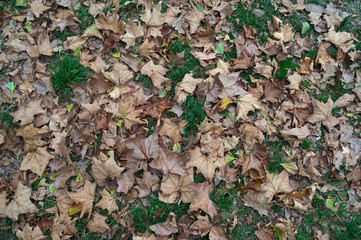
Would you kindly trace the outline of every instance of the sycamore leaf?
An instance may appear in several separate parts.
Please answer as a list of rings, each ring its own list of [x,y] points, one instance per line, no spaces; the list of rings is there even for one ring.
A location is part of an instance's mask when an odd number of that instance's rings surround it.
[[[162,2],[157,2],[159,3],[151,8],[150,9],[147,5],[144,12],[141,16],[141,20],[147,24],[148,26],[155,27],[161,26],[165,21],[161,12],[162,5],[161,7]]]
[[[190,34],[192,34],[196,33],[199,27],[201,20],[204,18],[204,14],[198,11],[194,11],[194,12],[187,14],[185,18],[190,27]]]
[[[325,40],[330,42],[334,44],[339,48],[345,53],[347,53],[350,48],[354,46],[351,33],[345,32],[336,32],[334,28],[335,27],[331,27],[328,33],[325,34]]]
[[[37,0],[31,3],[31,9],[30,9],[33,14],[36,18],[39,18],[42,14],[43,16],[44,12],[52,8],[50,7],[48,7],[44,5],[43,4],[44,1],[42,0]]]
[[[31,170],[34,174],[35,172],[38,176],[42,177],[43,174],[50,160],[54,158],[55,157],[47,152],[46,147],[39,147],[35,152],[31,152],[27,153],[27,154],[23,160],[20,167],[20,170]]]
[[[120,39],[123,41],[127,44],[127,48],[128,48],[135,45],[135,42],[137,38],[145,36],[144,35],[144,28],[140,25],[142,24],[137,24],[131,21],[130,20],[126,26],[126,34]]]
[[[141,160],[147,160],[151,158],[155,158],[158,154],[159,153],[158,136],[157,134],[153,134],[147,138],[140,138],[129,139],[125,144],[128,149],[133,150],[132,156],[134,159]]]
[[[326,103],[321,102],[316,99],[313,99],[313,101],[314,113],[306,120],[309,122],[314,124],[315,123],[326,120],[326,119],[332,115],[333,103],[332,99],[330,97]]]
[[[207,180],[211,181],[215,173],[216,168],[221,166],[220,165],[217,161],[213,161],[213,158],[210,157],[202,153],[200,148],[199,147],[195,147],[195,148],[187,153],[190,155],[190,159],[187,163],[186,168],[192,167],[196,167],[198,172],[202,173]]]
[[[289,193],[293,191],[294,190],[289,184],[289,176],[287,171],[283,170],[280,174],[271,173],[267,172],[267,182],[262,185],[260,189],[263,193],[269,202],[271,202],[273,197],[277,194],[280,193]]]
[[[40,114],[46,113],[46,112],[41,106],[41,100],[37,101],[32,101],[27,105],[24,107],[18,109],[14,114],[14,123],[21,121],[20,124],[22,126],[26,125],[30,123],[34,120],[34,116]]]
[[[15,194],[12,200],[6,207],[3,212],[3,216],[4,215],[10,218],[14,221],[17,221],[20,214],[32,213],[36,213],[38,210],[36,206],[32,203],[30,199],[31,195],[31,188],[24,186],[20,181],[17,187]]]
[[[93,216],[93,217],[89,222],[87,226],[90,231],[94,232],[103,233],[107,231],[110,231],[110,227],[106,224],[105,220],[107,219],[107,216],[103,216],[98,213],[95,213]]]
[[[192,77],[192,74],[186,74],[182,80],[182,81],[177,84],[175,90],[175,97],[174,97],[178,104],[183,104],[183,103],[186,99],[186,97],[194,92],[198,84],[202,83],[202,79]]]
[[[17,136],[22,136],[25,142],[24,151],[26,152],[35,151],[38,147],[42,147],[46,145],[46,142],[45,142],[41,139],[44,134],[49,132],[50,130],[48,126],[44,126],[41,128],[36,128],[32,125],[34,124],[30,124],[17,130]]]
[[[103,209],[107,209],[109,214],[113,212],[118,210],[118,207],[116,203],[116,200],[107,190],[103,189],[100,193],[100,194],[102,197],[102,198],[99,203],[98,202],[95,206]]]
[[[273,204],[268,202],[268,200],[265,195],[261,192],[257,192],[250,190],[244,195],[243,201],[245,202],[245,206],[247,206],[251,207],[257,211],[261,215],[265,215],[267,216],[269,211],[271,208]]]
[[[177,174],[169,173],[169,174],[166,179],[162,181],[160,188],[161,192],[158,199],[168,204],[175,203],[178,199],[180,196],[180,200],[184,203],[191,203],[193,200],[195,196],[194,187],[193,170],[194,169],[190,168],[188,170],[187,169],[188,175],[184,177],[180,176]]]
[[[40,240],[47,239],[47,237],[43,235],[43,234],[39,226],[34,227],[30,227],[28,223],[27,223],[22,232],[19,228],[15,235],[22,240]]]
[[[169,70],[160,65],[155,65],[153,61],[152,60],[150,61],[142,67],[141,72],[142,75],[145,75],[150,77],[154,86],[156,87],[160,90],[162,89],[161,85],[162,83],[170,81],[168,78],[164,77],[164,76],[168,71]]]
[[[281,32],[276,32],[273,34],[274,38],[278,40],[282,40],[284,42],[289,42],[293,40],[294,34],[292,31],[291,27],[287,24],[281,28]]]
[[[142,124],[147,123],[144,121],[139,119],[140,114],[144,111],[140,110],[135,110],[134,106],[133,105],[134,99],[130,100],[123,100],[120,102],[119,103],[119,111],[117,115],[116,113],[116,117],[119,117],[123,119],[125,128],[128,129],[129,129],[134,125],[138,124]]]
[[[186,124],[186,122],[182,121],[177,124],[172,122],[172,120],[168,118],[162,118],[163,124],[159,131],[159,135],[162,136],[168,136],[171,140],[173,144],[175,144],[181,142],[182,138],[182,134],[181,136],[180,131]]]
[[[93,159],[92,172],[94,174],[92,174],[98,184],[102,186],[104,185],[106,179],[109,178],[113,179],[120,176],[122,171],[125,169],[123,168],[118,166],[114,159],[114,156],[110,156],[107,160],[103,161],[96,158]]]
[[[190,206],[189,212],[190,211],[196,211],[199,209],[203,210],[205,212],[212,218],[217,215],[218,211],[218,207],[211,201],[209,197],[210,191],[210,186],[208,182],[203,182],[205,183],[195,184],[195,190],[197,194]]]
[[[68,194],[71,200],[72,200],[76,203],[81,203],[82,205],[80,217],[81,219],[84,215],[84,214],[90,212],[93,206],[94,196],[94,195],[97,184],[95,183],[91,183],[90,181],[86,180],[83,188],[81,191],[74,193],[70,193]]]
[[[105,72],[103,73],[105,78],[118,85],[124,84],[128,82],[129,80],[133,79],[133,72],[131,72],[125,64],[119,63],[115,63],[111,72]]]
[[[163,236],[168,236],[172,234],[173,233],[177,233],[178,231],[178,227],[177,218],[176,216],[172,211],[168,216],[167,220],[165,222],[154,224],[156,225],[151,225],[149,228],[158,235]]]
[[[254,111],[256,109],[260,109],[262,108],[259,104],[256,97],[253,94],[249,93],[245,93],[240,95],[239,96],[237,100],[236,99],[237,107],[236,120],[243,119],[241,120],[248,121],[248,116],[247,116],[250,111]]]

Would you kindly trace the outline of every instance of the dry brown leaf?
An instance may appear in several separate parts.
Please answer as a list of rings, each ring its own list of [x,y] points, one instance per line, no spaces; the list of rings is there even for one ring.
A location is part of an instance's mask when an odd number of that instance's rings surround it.
[[[274,221],[273,228],[278,230],[277,232],[281,234],[282,237],[281,240],[286,240],[288,239],[287,235],[293,236],[297,233],[297,229],[296,227],[291,221],[283,219],[277,219]]]
[[[225,227],[220,225],[216,225],[216,226],[213,225],[210,230],[209,237],[210,240],[229,240],[229,239],[226,234],[225,229]]]
[[[92,216],[94,217],[89,221],[87,226],[90,231],[95,232],[103,233],[107,231],[110,231],[110,227],[106,224],[105,220],[107,219],[107,216],[103,216],[98,213],[96,213]]]
[[[138,197],[141,198],[147,197],[150,193],[155,191],[159,189],[159,180],[160,180],[157,174],[153,174],[148,171],[146,171],[143,175],[143,177],[141,178],[136,178],[137,183],[138,185],[133,187],[139,191]]]
[[[292,73],[294,74],[288,76],[287,79],[288,80],[290,84],[285,86],[287,88],[293,90],[299,90],[299,86],[302,81],[303,80],[301,75],[296,72]]]
[[[205,15],[201,12],[197,10],[194,10],[196,11],[190,13],[185,16],[186,22],[189,24],[190,28],[190,34],[192,34],[196,33],[199,27],[201,20],[203,20],[204,16]]]
[[[41,139],[44,134],[49,132],[50,130],[48,126],[44,126],[41,128],[36,128],[32,125],[34,124],[30,124],[17,130],[17,136],[22,136],[25,142],[24,151],[25,153],[33,151],[35,151],[38,147],[42,147],[46,145],[46,142],[45,142]]]
[[[99,203],[98,202],[95,206],[103,209],[107,209],[109,214],[113,212],[118,210],[118,205],[117,207],[116,199],[106,190],[104,189],[100,192],[99,192],[102,197],[102,198]]]
[[[31,152],[27,153],[27,154],[23,160],[20,167],[20,170],[31,170],[32,172],[37,174],[38,176],[42,177],[45,170],[50,160],[54,158],[55,157],[47,152],[46,147],[39,147],[35,152]]]
[[[35,0],[37,1],[33,1],[30,6],[32,7],[30,9],[33,14],[36,18],[39,18],[42,14],[43,16],[44,12],[52,8],[47,6],[46,6],[42,3],[45,1],[41,0]]]
[[[334,28],[335,27],[331,27],[328,33],[325,34],[325,40],[330,42],[337,46],[339,48],[345,53],[347,53],[350,48],[354,46],[351,33],[345,32],[336,32]]]
[[[17,230],[16,235],[19,239],[24,240],[42,240],[47,238],[48,237],[44,236],[39,226],[31,227],[30,227],[28,223],[27,223],[23,229],[23,231],[22,232],[19,228],[18,231]]]
[[[125,144],[128,149],[133,150],[132,155],[133,158],[139,160],[147,160],[151,158],[155,158],[159,153],[158,136],[157,134],[153,134],[146,138],[136,138],[127,140],[126,144]]]
[[[13,221],[17,221],[20,214],[33,213],[39,212],[36,206],[30,200],[32,189],[26,186],[24,186],[20,181],[17,187],[15,194],[12,200],[6,207],[3,211],[3,215],[4,215],[12,219]]]
[[[287,171],[283,170],[280,174],[271,173],[267,172],[267,182],[262,185],[260,189],[260,191],[264,194],[268,201],[269,202],[271,202],[275,194],[282,193],[289,193],[293,191],[294,190],[289,184],[289,176]]]
[[[301,74],[303,74],[310,75],[313,71],[313,60],[307,57],[303,59],[300,62],[300,68],[296,68],[296,71]]]
[[[126,83],[130,80],[133,79],[133,72],[131,72],[125,64],[119,63],[115,63],[111,72],[103,72],[105,78],[118,85],[121,85]]]
[[[326,120],[326,119],[332,115],[333,103],[332,99],[330,97],[326,103],[321,102],[316,99],[313,99],[313,101],[314,113],[306,120],[309,122],[314,124],[315,123]]]
[[[161,84],[165,82],[171,81],[167,78],[163,76],[168,72],[168,69],[167,69],[160,65],[155,65],[153,61],[152,60],[150,61],[142,67],[141,72],[141,74],[145,75],[150,77],[154,86],[161,90],[162,88]]]
[[[161,26],[165,21],[161,12],[161,7],[162,9],[161,3],[163,2],[158,2],[158,4],[149,8],[147,5],[146,7],[143,14],[141,16],[141,20],[147,24],[148,26],[157,27]]]
[[[148,39],[146,39],[138,48],[138,53],[139,51],[140,55],[142,55],[148,58],[149,60],[150,58],[150,56],[154,53],[156,52],[153,49],[153,48],[155,45],[155,44],[152,40],[150,43]]]
[[[291,28],[287,23],[286,25],[281,28],[281,32],[275,32],[273,35],[275,39],[280,40],[284,42],[289,42],[293,40],[294,34]]]
[[[139,24],[137,24],[131,21],[130,20],[126,26],[126,34],[120,39],[123,41],[127,44],[127,48],[134,46],[137,38],[145,36],[144,35],[144,29],[139,22]]]
[[[186,177],[182,177],[177,174],[169,173],[169,174],[165,180],[161,183],[161,187],[160,188],[161,192],[159,196],[159,200],[169,204],[174,203],[177,201],[178,197],[180,197],[180,200],[184,203],[191,203],[195,197],[195,193],[193,188],[194,184],[193,175],[193,169],[191,168],[187,170],[188,174]]]
[[[106,179],[109,178],[113,179],[120,176],[122,171],[124,170],[124,168],[118,166],[114,159],[114,156],[110,156],[107,160],[103,161],[96,158],[93,159],[92,172],[92,174],[96,181],[100,186],[104,185]],[[103,159],[107,157],[103,155],[102,157],[101,155],[101,159]]]
[[[202,173],[207,180],[211,181],[211,180],[214,176],[216,168],[221,166],[221,164],[216,160],[215,162],[213,158],[212,158],[202,153],[200,148],[199,147],[195,147],[195,148],[187,153],[190,155],[190,160],[186,163],[186,168],[192,167],[196,167],[198,172]]]
[[[237,120],[241,119],[245,121],[248,121],[248,116],[247,116],[250,111],[254,111],[256,109],[262,109],[262,108],[259,104],[256,97],[253,94],[249,93],[240,94],[236,101],[237,104],[236,119]]]
[[[139,119],[140,115],[143,111],[141,110],[135,110],[134,106],[133,105],[134,99],[129,100],[125,100],[125,99],[120,102],[119,103],[118,110],[119,108],[117,115],[116,113],[116,117],[122,118],[122,119],[124,122],[124,126],[126,129],[130,129],[133,125],[147,123],[144,121]]]
[[[167,220],[165,222],[154,224],[156,225],[151,225],[149,228],[157,235],[164,236],[168,236],[174,233],[177,233],[178,231],[178,226],[176,218],[177,218],[175,214],[172,211],[168,216]]]
[[[186,122],[184,121],[182,121],[177,124],[172,122],[172,120],[168,118],[162,118],[163,124],[159,131],[159,135],[162,136],[168,136],[171,140],[173,144],[178,143],[182,140],[182,135],[180,134],[180,130],[183,129],[186,124]]]
[[[265,215],[267,216],[273,204],[268,202],[268,200],[266,196],[261,192],[257,192],[250,190],[244,195],[244,196],[243,200],[246,206],[252,207],[254,209],[261,215]]]
[[[206,216],[201,216],[200,214],[197,218],[197,222],[196,220],[190,227],[190,229],[194,230],[194,235],[196,234],[202,237],[204,237],[210,231],[211,227],[209,220],[209,218],[206,214]]]
[[[186,97],[194,92],[198,84],[202,83],[202,79],[192,77],[192,74],[186,74],[182,80],[182,81],[177,84],[175,90],[175,99],[179,105],[183,104],[183,103],[186,99]]]
[[[73,192],[68,194],[70,198],[70,199],[76,203],[80,203],[82,204],[80,217],[81,219],[84,215],[84,214],[89,212],[92,210],[94,198],[94,195],[97,184],[95,183],[91,183],[90,181],[86,180],[83,188],[81,191],[74,193]]]
[[[210,200],[209,195],[211,190],[208,182],[204,182],[204,183],[195,184],[194,188],[197,193],[197,194],[190,206],[189,212],[190,211],[196,211],[199,209],[203,210],[205,212],[212,218],[217,215],[218,211],[218,207]]]
[[[14,114],[14,123],[21,121],[20,124],[22,126],[26,125],[30,123],[34,120],[34,116],[40,114],[46,113],[46,112],[41,106],[41,100],[37,100],[39,101],[33,101],[29,102],[29,104],[24,107],[19,108]]]
[[[294,137],[295,137],[300,140],[303,140],[307,138],[311,133],[311,132],[308,125],[304,125],[303,127],[297,128],[287,129],[289,130],[284,129],[280,131],[281,135],[286,139],[294,139]]]
[[[135,181],[134,173],[133,173],[129,171],[126,172],[121,174],[120,178],[118,178],[117,182],[118,186],[116,191],[119,192],[126,194],[127,194],[132,187],[134,185]]]
[[[221,99],[222,98],[228,99],[226,98],[237,96],[241,94],[246,93],[246,91],[242,88],[240,84],[239,74],[240,73],[236,72],[229,74],[224,73],[226,72],[221,72],[219,76],[219,79],[223,85],[222,92],[220,95]]]

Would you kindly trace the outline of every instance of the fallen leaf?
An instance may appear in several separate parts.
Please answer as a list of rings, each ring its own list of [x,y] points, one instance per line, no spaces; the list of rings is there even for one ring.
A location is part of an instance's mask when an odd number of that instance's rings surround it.
[[[321,102],[316,99],[313,99],[313,101],[314,113],[306,120],[309,122],[314,124],[315,123],[326,120],[327,118],[331,116],[333,107],[333,102],[331,98],[330,97],[326,103]]]
[[[150,229],[157,235],[164,236],[168,236],[174,233],[177,233],[178,231],[178,226],[176,218],[176,216],[172,211],[168,216],[167,220],[164,222],[149,226]]]
[[[41,100],[37,100],[39,101],[32,101],[27,105],[24,107],[18,109],[14,114],[14,123],[20,121],[20,125],[22,126],[26,125],[30,123],[34,120],[34,116],[40,114],[46,113],[46,112],[41,106]]]
[[[48,237],[44,236],[39,226],[34,227],[30,227],[28,223],[27,223],[23,229],[23,231],[22,232],[19,228],[17,232],[16,231],[16,236],[22,240],[42,240],[47,238]]]
[[[190,211],[196,211],[199,209],[203,210],[205,212],[212,218],[217,215],[218,211],[218,207],[211,201],[209,197],[210,191],[210,186],[208,182],[204,182],[204,183],[195,184],[194,188],[197,193],[197,194],[190,206],[189,212]]]
[[[72,200],[76,203],[81,203],[82,205],[80,217],[81,218],[83,217],[85,213],[87,213],[91,211],[93,206],[94,196],[95,191],[97,184],[95,183],[91,183],[90,181],[86,180],[83,188],[81,191],[74,193],[73,192],[68,194],[71,200]]]
[[[252,207],[255,210],[261,215],[265,215],[267,216],[273,204],[268,202],[268,200],[266,196],[261,192],[257,192],[250,190],[244,195],[244,196],[243,200],[246,206]]]
[[[2,214],[10,218],[14,221],[18,221],[18,216],[21,214],[31,213],[35,213],[39,211],[38,210],[36,206],[32,203],[30,199],[32,190],[26,186],[25,186],[20,182],[19,182],[14,196],[10,203],[7,205]]]
[[[254,111],[256,109],[260,109],[262,108],[259,104],[256,97],[253,94],[249,93],[240,94],[236,101],[237,104],[236,119],[237,120],[241,119],[245,121],[248,121],[248,116],[247,116],[250,111]]]
[[[275,32],[273,35],[275,39],[280,40],[284,42],[289,42],[293,40],[294,34],[292,31],[291,27],[287,24],[285,26],[281,27],[281,32]]]
[[[168,78],[164,77],[164,76],[168,71],[169,70],[160,65],[155,65],[153,61],[149,61],[148,63],[143,66],[141,70],[141,74],[145,75],[151,78],[153,85],[159,89],[160,91],[162,88],[161,83],[162,85],[162,83],[170,81]]]
[[[203,13],[200,12],[196,10],[196,11],[190,13],[185,16],[186,22],[189,24],[190,28],[190,34],[192,34],[196,33],[199,27],[201,20],[203,20],[204,16]]]
[[[127,44],[127,48],[134,46],[137,38],[142,37],[144,36],[144,32],[143,27],[139,23],[137,24],[131,21],[126,25],[126,34],[120,39],[123,41]]]
[[[183,104],[186,99],[186,97],[194,92],[198,84],[202,83],[202,79],[194,78],[193,79],[192,74],[186,74],[182,80],[182,81],[177,84],[175,88],[175,97],[174,97],[178,104]]]
[[[293,191],[294,190],[289,184],[289,176],[287,171],[283,170],[280,174],[278,174],[266,172],[267,176],[267,182],[266,182],[261,186],[260,191],[264,194],[268,201],[269,202],[271,202],[273,197],[277,194],[280,193],[289,193]]]
[[[44,126],[41,128],[35,128],[32,123],[17,130],[17,136],[22,136],[25,142],[24,151],[25,153],[29,152],[34,151],[39,147],[42,147],[46,145],[46,142],[45,142],[41,139],[43,135],[49,132],[50,130],[48,126]]]
[[[100,194],[102,197],[102,198],[99,203],[96,204],[95,207],[98,207],[102,209],[107,209],[109,214],[113,212],[118,210],[118,206],[117,205],[116,200],[107,190],[103,189],[100,193]]]
[[[146,7],[143,14],[141,16],[141,20],[147,24],[148,26],[157,27],[162,25],[165,21],[161,12],[161,7],[162,9],[161,2],[158,2],[158,4],[149,8],[147,5]]]
[[[119,63],[115,63],[111,72],[103,72],[105,78],[118,85],[124,84],[133,79],[133,72],[131,72],[125,64]]]
[[[45,170],[50,160],[54,158],[55,157],[47,152],[46,147],[38,147],[36,151],[27,153],[22,162],[20,168],[20,170],[31,170],[34,174],[35,172],[38,176],[42,177]]]
[[[38,18],[42,15],[48,10],[52,8],[47,6],[46,6],[42,3],[45,1],[41,0],[35,0],[37,1],[33,1],[30,5],[31,7],[30,9],[33,14],[36,18]]]
[[[139,160],[147,160],[151,158],[155,158],[159,153],[158,136],[159,135],[153,134],[147,138],[138,138],[130,139],[125,143],[126,147],[130,150],[133,150],[132,155],[133,158]]]
[[[110,227],[106,224],[105,220],[107,219],[107,216],[103,216],[98,213],[96,213],[92,216],[94,217],[89,221],[87,226],[90,231],[94,232],[103,233],[107,231],[110,231]]]
[[[202,173],[207,180],[211,180],[214,176],[216,168],[221,166],[221,165],[218,161],[214,161],[214,159],[202,153],[200,148],[199,147],[195,147],[195,148],[187,153],[190,155],[190,160],[186,163],[186,168],[192,167],[196,167],[198,172]]]
[[[92,174],[96,181],[100,186],[104,185],[106,179],[109,178],[113,179],[120,176],[122,171],[125,169],[123,168],[118,166],[114,159],[114,156],[111,156],[104,161],[103,161],[96,158],[93,159],[92,172]],[[101,158],[105,158],[107,157],[103,155]]]

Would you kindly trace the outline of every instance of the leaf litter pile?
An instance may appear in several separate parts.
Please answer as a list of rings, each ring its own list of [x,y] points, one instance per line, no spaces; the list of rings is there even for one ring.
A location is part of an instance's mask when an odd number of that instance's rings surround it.
[[[361,87],[360,2],[351,0],[338,2],[291,0],[193,1],[132,1],[10,0],[0,4],[1,43],[0,54],[0,197],[1,239],[165,239],[361,239],[361,160]]]

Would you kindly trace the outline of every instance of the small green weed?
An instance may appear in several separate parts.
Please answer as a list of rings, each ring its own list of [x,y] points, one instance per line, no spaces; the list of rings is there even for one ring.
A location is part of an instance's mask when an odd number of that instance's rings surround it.
[[[73,95],[72,88],[67,84],[74,83],[72,84],[86,82],[88,78],[89,69],[80,64],[80,59],[77,57],[73,57],[67,54],[62,58],[58,57],[55,62],[50,64],[51,68],[51,80],[55,93],[61,98],[67,98]]]
[[[187,124],[184,129],[184,137],[188,138],[189,139],[198,132],[198,125],[203,121],[206,116],[206,113],[203,108],[204,108],[205,101],[203,100],[202,102],[197,99],[199,98],[188,96],[186,100],[182,106],[184,111],[182,115],[182,118],[187,121]]]

